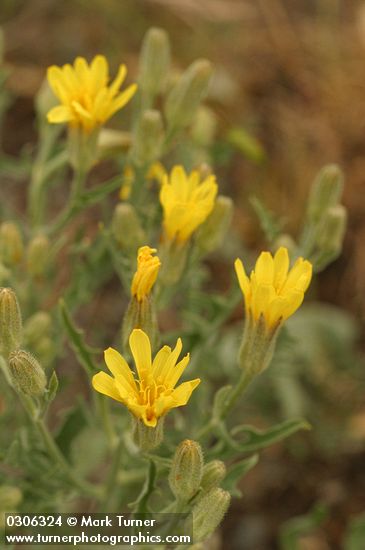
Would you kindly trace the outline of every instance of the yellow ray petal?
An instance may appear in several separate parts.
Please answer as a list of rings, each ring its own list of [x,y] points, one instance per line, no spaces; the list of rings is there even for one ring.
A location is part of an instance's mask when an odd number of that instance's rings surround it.
[[[189,400],[192,393],[196,387],[200,384],[201,380],[199,379],[193,379],[195,380],[188,381],[181,384],[172,392],[171,396],[176,403],[173,407],[178,407],[186,405]]]
[[[144,375],[144,371],[151,369],[151,348],[150,341],[146,333],[140,329],[134,329],[131,334],[129,339],[129,343],[132,354],[134,358],[137,370],[140,380],[142,380]]]
[[[116,378],[122,378],[125,382],[127,386],[131,389],[135,391],[137,390],[134,378],[129,366],[123,356],[116,350],[112,348],[108,348],[104,353],[105,363],[106,361],[107,366],[114,376]]]
[[[274,278],[274,262],[272,256],[269,252],[262,252],[259,257],[256,263],[255,268],[255,273],[258,284],[268,285],[273,284]]]
[[[127,73],[127,69],[125,65],[123,64],[119,66],[118,72],[116,77],[112,83],[109,88],[109,92],[110,98],[114,97],[114,96],[117,92],[123,83],[125,79]]]
[[[175,366],[182,349],[182,342],[180,338],[178,338],[177,342],[174,349],[172,351],[162,367],[160,373],[158,381],[158,383],[162,383],[162,384],[166,383],[166,378],[168,375],[171,369]]]
[[[161,374],[163,368],[167,360],[171,353],[171,348],[168,346],[163,346],[165,347],[161,348],[154,358],[152,366],[152,373],[154,378],[157,379]]]
[[[114,379],[110,376],[103,372],[100,372],[93,376],[92,381],[93,388],[97,391],[117,401],[122,402],[123,401],[116,387]]]
[[[257,321],[262,313],[266,318],[266,313],[269,309],[269,305],[275,297],[275,293],[274,289],[272,285],[258,284],[253,293],[252,298],[252,314]]]
[[[245,297],[245,298],[249,296],[251,291],[250,282],[246,274],[243,264],[241,260],[237,258],[235,261],[234,265],[238,280],[241,290]]]
[[[274,259],[274,286],[279,293],[286,279],[288,273],[289,265],[289,257],[287,249],[283,247],[280,247],[275,254]]]
[[[166,375],[165,377],[166,385],[171,388],[174,388],[177,383],[181,377],[190,360],[190,354],[188,353],[181,361],[174,366],[170,368],[170,370]]]
[[[59,106],[54,107],[48,112],[47,117],[48,121],[51,123],[59,123],[68,122],[74,119],[73,115],[69,107],[63,105],[59,105]]]
[[[127,88],[120,94],[111,102],[110,107],[108,111],[108,117],[110,117],[117,111],[126,105],[134,95],[136,93],[137,89],[137,84],[132,84]]]

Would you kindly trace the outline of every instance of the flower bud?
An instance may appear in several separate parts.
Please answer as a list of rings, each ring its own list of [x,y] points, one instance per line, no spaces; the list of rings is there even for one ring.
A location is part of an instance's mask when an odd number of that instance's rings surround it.
[[[46,388],[47,381],[44,371],[38,362],[28,351],[21,350],[10,353],[9,358],[9,369],[12,381],[15,388],[25,394],[32,396],[37,396],[43,394]]]
[[[163,124],[160,112],[156,110],[145,110],[142,114],[137,123],[134,135],[134,140],[131,152],[132,158],[135,163],[140,166],[145,166],[151,163],[160,156],[163,136]]]
[[[277,238],[274,243],[273,247],[275,251],[279,249],[281,247],[285,247],[288,251],[290,256],[295,256],[296,254],[297,249],[297,245],[295,241],[291,235],[287,233],[281,233]]]
[[[58,100],[52,91],[48,83],[48,80],[45,78],[42,83],[40,88],[37,93],[35,97],[35,105],[37,113],[39,116],[40,121],[43,121],[48,124],[46,116],[49,110],[56,106],[58,104]]]
[[[327,266],[330,262],[337,258],[341,252],[347,223],[347,212],[345,207],[341,205],[336,205],[328,210],[318,233],[318,239],[317,243],[318,251],[314,261],[317,269],[320,270]]]
[[[67,150],[70,164],[75,171],[80,171],[87,173],[98,161],[99,155],[99,151],[98,147],[100,128],[96,126],[91,132],[85,132],[75,125],[75,127],[69,126],[68,129]]]
[[[8,485],[2,485],[0,488],[0,511],[4,511],[7,512],[15,509],[20,503],[22,499],[22,492],[16,487]]]
[[[50,247],[50,242],[47,236],[41,234],[34,237],[30,242],[28,246],[27,253],[27,268],[29,273],[34,277],[36,277],[44,274],[47,268],[48,263],[49,259]]]
[[[44,338],[46,334],[48,334],[51,327],[52,322],[51,317],[47,312],[39,311],[31,316],[24,324],[23,333],[24,341],[27,346],[32,346],[37,343],[40,339]]]
[[[146,240],[145,233],[141,225],[137,214],[133,206],[126,203],[116,205],[112,220],[112,231],[115,238],[119,245],[130,253],[134,253]]]
[[[167,98],[165,106],[165,113],[170,133],[177,128],[183,128],[190,124],[195,114],[197,108],[207,91],[210,78],[212,74],[212,66],[210,62],[204,59],[199,59],[192,63],[182,75],[170,92]]]
[[[280,323],[272,327],[268,327],[264,320],[264,316],[261,314],[258,321],[254,320],[251,313],[248,313],[245,319],[243,336],[239,353],[239,364],[246,372],[248,377],[252,377],[257,375],[264,371],[269,365],[272,359],[275,349],[277,337],[281,327]]]
[[[307,216],[311,222],[317,223],[328,208],[336,205],[340,199],[343,187],[343,173],[337,165],[327,165],[322,168],[318,174],[312,186],[309,198]]]
[[[164,419],[163,417],[159,418],[155,427],[150,427],[145,425],[143,421],[133,416],[132,415],[133,427],[133,437],[134,441],[141,451],[148,451],[152,449],[157,447],[162,442],[163,438],[163,431]]]
[[[198,230],[196,237],[196,245],[205,253],[215,250],[221,245],[232,219],[233,209],[233,200],[227,197],[221,195],[217,197],[213,210],[205,221]]]
[[[217,460],[213,460],[204,466],[202,479],[201,482],[201,487],[205,493],[211,489],[219,486],[221,482],[224,478],[226,474],[226,468],[224,462]]]
[[[138,84],[140,92],[152,102],[154,96],[163,90],[170,64],[170,47],[168,35],[165,31],[159,28],[151,28],[146,34],[143,40],[140,60]]]
[[[20,308],[16,295],[11,288],[0,288],[0,351],[6,358],[12,350],[16,350],[20,345],[22,334],[22,324]]]
[[[170,487],[176,498],[176,499],[187,502],[196,494],[199,489],[202,477],[203,467],[203,457],[201,448],[198,442],[190,440],[183,440],[176,449],[169,477],[169,481]]]
[[[192,124],[191,132],[191,136],[194,141],[200,146],[204,147],[208,147],[212,143],[216,129],[217,125],[217,120],[216,116],[213,111],[204,105],[200,105],[197,110],[196,115]]]
[[[182,275],[187,261],[189,249],[189,242],[180,243],[175,240],[169,241],[165,240],[159,250],[162,264],[161,270],[159,278],[162,283],[167,286],[173,285],[178,282]]]
[[[201,499],[194,507],[192,511],[193,515],[193,529],[195,541],[203,541],[212,534],[219,525],[228,509],[231,498],[229,493],[219,488],[213,488],[205,495]]]
[[[0,259],[7,265],[11,266],[17,264],[21,261],[23,254],[23,244],[22,237],[18,228],[13,222],[3,222],[0,227]]]
[[[34,343],[33,347],[35,352],[40,359],[45,368],[48,367],[55,355],[55,345],[53,341],[50,337],[44,337]]]
[[[150,340],[152,349],[156,348],[159,342],[159,334],[157,316],[153,299],[150,295],[146,295],[142,300],[138,300],[134,295],[131,299],[123,320],[122,327],[122,345],[124,350],[128,349],[128,343],[131,332],[135,329],[138,328],[144,331],[148,336]]]

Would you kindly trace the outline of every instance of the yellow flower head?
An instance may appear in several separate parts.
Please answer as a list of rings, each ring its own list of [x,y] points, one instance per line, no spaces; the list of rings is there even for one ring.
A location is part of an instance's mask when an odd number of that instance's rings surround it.
[[[218,188],[214,175],[210,175],[200,182],[201,177],[198,171],[194,171],[188,176],[182,166],[175,166],[172,171],[170,177],[165,176],[160,193],[160,201],[162,205],[164,213],[164,227],[167,237],[171,240],[176,238],[180,242],[187,241],[195,230],[204,222],[214,207],[214,203]]]
[[[151,248],[148,246],[143,246],[138,249],[137,264],[137,270],[134,275],[131,287],[131,293],[134,298],[135,296],[140,303],[150,292],[157,278],[161,263],[158,257],[151,255],[157,252],[157,249]]]
[[[270,252],[261,252],[254,269],[248,278],[241,260],[237,259],[235,263],[235,268],[239,282],[245,301],[246,315],[256,322],[263,316],[266,325],[270,328],[275,328],[280,322],[284,321],[294,313],[300,306],[304,298],[304,294],[310,283],[312,275],[312,266],[309,261],[298,258],[293,266],[289,271],[289,257],[287,248],[280,247],[273,257]]]
[[[109,348],[105,351],[105,361],[113,377],[101,371],[93,377],[92,383],[95,390],[124,404],[135,417],[143,421],[146,426],[155,427],[159,418],[163,417],[170,409],[186,405],[193,391],[200,384],[200,379],[196,379],[182,383],[176,389],[175,387],[183,373],[190,359],[189,354],[177,363],[182,347],[181,339],[178,340],[174,349],[164,346],[156,355],[152,362],[150,341],[146,333],[139,329],[133,329],[129,339],[129,343],[135,363],[138,375],[138,380],[134,377],[133,373],[125,360],[116,350]]]
[[[54,66],[49,67],[47,74],[49,85],[61,104],[51,109],[48,113],[47,118],[50,123],[67,123],[72,126],[81,127],[85,132],[89,132],[98,126],[103,124],[119,110],[126,105],[136,91],[137,85],[133,84],[121,93],[118,93],[127,73],[125,65],[120,65],[117,76],[113,82],[108,86],[109,76],[108,62],[104,56],[96,55],[89,66],[84,58],[77,57],[73,66],[67,64],[62,67]]]

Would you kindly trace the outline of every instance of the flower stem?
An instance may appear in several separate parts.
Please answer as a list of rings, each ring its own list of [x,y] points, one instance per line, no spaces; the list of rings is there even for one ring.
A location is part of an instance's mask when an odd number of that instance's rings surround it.
[[[113,512],[114,499],[116,490],[118,487],[118,475],[120,467],[120,463],[122,455],[123,443],[122,437],[120,438],[117,446],[114,451],[112,464],[110,469],[105,488],[105,494],[100,507],[101,511],[106,512]]]
[[[71,186],[71,191],[68,203],[64,209],[58,216],[54,222],[49,229],[49,233],[51,236],[59,232],[72,218],[78,211],[80,207],[79,203],[78,205],[80,194],[83,188],[87,173],[81,164],[75,170],[74,175]]]
[[[235,405],[239,397],[241,397],[244,392],[250,383],[254,376],[254,372],[250,371],[244,369],[238,382],[233,389],[222,410],[221,415],[221,419],[225,418]]]

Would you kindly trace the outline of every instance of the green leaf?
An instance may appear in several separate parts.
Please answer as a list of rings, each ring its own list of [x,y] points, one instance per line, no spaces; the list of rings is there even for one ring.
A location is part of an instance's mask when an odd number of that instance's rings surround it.
[[[253,452],[267,447],[290,436],[299,430],[307,430],[311,429],[310,424],[302,419],[297,419],[293,420],[287,420],[265,431],[257,429],[251,426],[243,425],[235,427],[231,432],[232,436],[244,434],[246,439],[242,442],[231,439],[234,447],[242,452]]]
[[[69,342],[80,364],[84,369],[89,378],[99,370],[93,359],[93,355],[100,352],[99,351],[90,347],[84,342],[84,332],[75,325],[64,301],[61,298],[59,305],[62,321],[69,340]]]
[[[109,194],[115,190],[120,188],[123,182],[123,176],[118,175],[107,182],[100,185],[88,191],[83,193],[79,199],[79,202],[82,207],[90,206],[99,202]]]
[[[154,461],[150,460],[146,479],[141,491],[139,495],[136,500],[128,505],[135,513],[143,514],[149,512],[148,501],[151,495],[155,488],[155,482],[157,470],[156,466]]]
[[[250,203],[253,208],[258,219],[262,230],[265,236],[269,243],[273,242],[274,240],[278,238],[282,231],[283,225],[283,220],[279,220],[256,196],[251,196],[249,200]]]
[[[300,550],[302,546],[299,539],[304,536],[313,531],[321,525],[328,515],[328,510],[322,504],[316,504],[308,514],[296,517],[293,518],[283,524],[280,531],[280,550]],[[361,550],[365,547],[363,546],[356,548],[355,546],[352,550]]]
[[[244,459],[235,464],[228,469],[228,472],[222,483],[222,488],[230,492],[231,495],[238,498],[242,498],[242,493],[237,486],[240,481],[258,462],[259,456],[256,454],[252,456]]]
[[[245,157],[257,164],[262,164],[266,159],[266,155],[264,150],[260,142],[253,136],[248,133],[244,128],[240,127],[233,127],[228,133],[226,138],[228,142],[241,152]]]
[[[236,456],[239,453],[251,453],[267,447],[288,437],[300,429],[310,429],[310,425],[305,420],[290,420],[279,424],[267,430],[259,430],[251,426],[244,425],[238,426],[231,431],[231,434],[227,429],[225,423],[221,421],[216,425],[217,429],[216,434],[220,439],[216,444],[208,453],[209,459],[216,458],[224,459]],[[244,434],[244,440],[240,439],[234,438],[239,434]]]
[[[61,428],[55,439],[58,446],[63,454],[67,457],[69,457],[71,452],[71,448],[73,440],[77,437],[87,424],[87,419],[84,412],[83,407],[80,402],[77,407],[71,411],[67,415]]]

